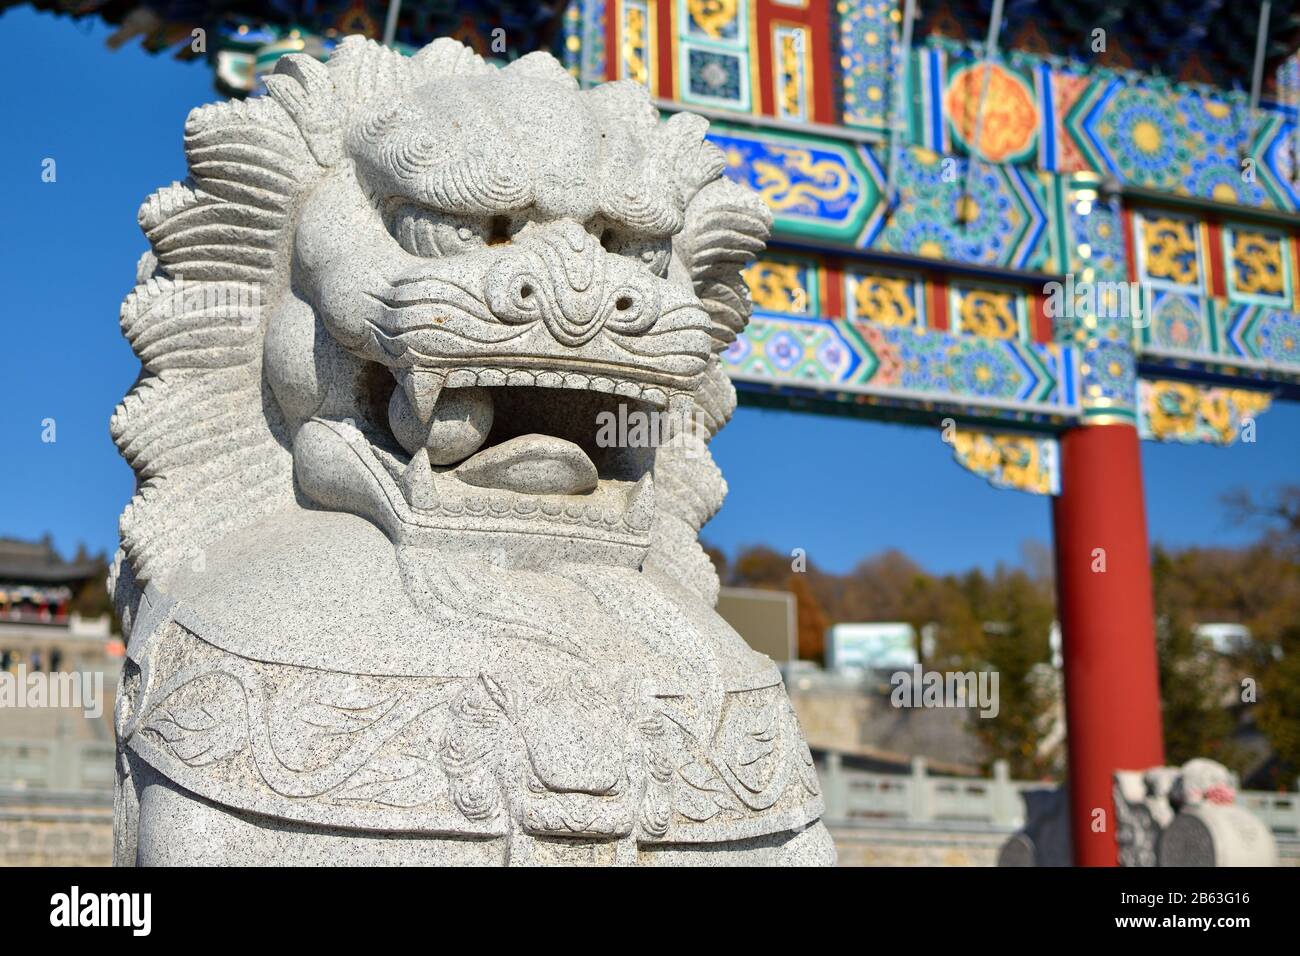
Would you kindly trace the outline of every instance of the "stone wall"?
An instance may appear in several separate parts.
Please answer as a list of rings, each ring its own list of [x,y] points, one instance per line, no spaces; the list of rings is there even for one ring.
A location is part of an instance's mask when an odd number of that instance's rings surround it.
[[[61,797],[52,794],[26,795],[11,793],[0,796],[0,866],[111,866],[113,814],[111,796]]]
[[[1012,832],[989,829],[960,829],[948,827],[898,824],[892,821],[887,825],[829,825],[841,866],[922,866],[967,867],[997,866],[998,851]],[[1278,836],[1278,865],[1285,867],[1300,867],[1300,837]]]
[[[54,802],[52,797],[20,797],[10,794],[0,799],[0,866],[109,866],[112,858],[112,806],[104,798]],[[996,865],[998,850],[1012,831],[941,826],[918,826],[891,822],[886,825],[859,824],[830,826],[841,866],[913,866],[976,867]],[[1278,838],[1280,863],[1284,866],[1300,866],[1300,838]]]
[[[922,866],[967,867],[996,866],[999,849],[1012,832],[988,829],[972,830],[902,825],[891,822],[888,826],[843,825],[830,827],[841,866]]]

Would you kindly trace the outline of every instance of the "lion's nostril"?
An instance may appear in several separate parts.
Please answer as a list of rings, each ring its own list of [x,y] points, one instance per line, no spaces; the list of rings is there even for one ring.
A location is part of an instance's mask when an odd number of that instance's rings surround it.
[[[616,309],[620,311],[626,311],[632,307],[632,301],[630,297],[626,296],[622,296],[617,299],[615,303]]]
[[[531,285],[524,284],[520,290],[520,297],[524,299],[531,297],[533,290]]]

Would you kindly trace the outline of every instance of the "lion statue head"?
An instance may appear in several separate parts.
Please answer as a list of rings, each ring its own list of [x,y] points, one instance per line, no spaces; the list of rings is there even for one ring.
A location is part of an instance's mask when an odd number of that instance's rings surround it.
[[[549,562],[545,541],[559,537],[569,558],[639,567],[647,560],[713,598],[717,583],[693,536],[720,504],[725,487],[702,446],[730,415],[736,399],[716,357],[747,321],[750,300],[739,270],[763,247],[771,216],[752,193],[722,178],[722,153],[704,139],[707,122],[684,112],[662,123],[643,88],[624,81],[585,91],[549,54],[531,54],[499,70],[453,40],[439,40],[411,58],[351,36],[324,65],[304,55],[285,56],[267,81],[268,96],[194,110],[185,129],[191,177],[149,196],[138,218],[153,247],[122,310],[122,327],[144,366],[141,379],[112,420],[113,436],[141,482],[120,523],[127,574],[117,577],[121,604],[144,582],[166,578],[214,542],[295,498],[366,517],[398,544],[498,553],[517,563]],[[597,447],[597,421],[620,405],[672,421],[671,450]]]

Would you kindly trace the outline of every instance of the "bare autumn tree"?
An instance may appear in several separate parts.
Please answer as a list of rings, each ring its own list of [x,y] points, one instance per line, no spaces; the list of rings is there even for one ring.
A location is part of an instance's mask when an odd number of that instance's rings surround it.
[[[1265,542],[1279,546],[1294,557],[1300,553],[1300,484],[1282,484],[1270,493],[1257,496],[1246,489],[1238,488],[1224,495],[1223,500],[1230,517],[1239,523],[1259,523],[1264,525],[1266,530]]]
[[[1262,784],[1290,788],[1300,770],[1300,488],[1287,485],[1262,497],[1239,494],[1227,502],[1233,517],[1262,527],[1261,541],[1245,548],[1153,549],[1152,561],[1163,718],[1169,760],[1177,763],[1194,756],[1211,756],[1241,772],[1244,756],[1233,743],[1239,722],[1254,720],[1277,756]],[[1000,673],[1000,718],[974,722],[990,753],[1008,758],[1018,774],[1035,776],[1058,759],[1038,747],[1056,702],[1048,669],[1048,634],[1056,606],[1050,557],[1045,548],[1025,547],[1023,568],[935,576],[898,551],[890,551],[865,559],[846,574],[825,573],[810,562],[804,574],[791,573],[791,556],[760,545],[743,550],[733,562],[719,561],[727,583],[792,591],[799,603],[801,657],[821,659],[821,637],[832,623],[863,621],[906,621],[919,632],[926,624],[936,623],[934,652],[926,666],[942,669],[994,668]],[[1254,640],[1244,652],[1226,656],[1209,652],[1195,638],[1196,623],[1237,622],[1249,628]],[[1258,688],[1258,703],[1239,701],[1244,680]]]
[[[70,604],[70,609],[86,618],[96,618],[102,615],[110,616],[112,629],[116,634],[120,629],[112,602],[108,594],[106,583],[109,571],[109,561],[103,552],[92,555],[82,545],[79,548],[74,561],[91,565],[93,570],[89,577],[76,589]]]
[[[712,563],[719,578],[722,583],[726,583],[728,579],[728,561],[726,555],[720,548],[701,541],[701,546]]]
[[[898,621],[907,619],[908,601],[930,576],[916,563],[899,551],[891,550],[864,560],[841,579],[840,601],[836,611],[840,621]]]

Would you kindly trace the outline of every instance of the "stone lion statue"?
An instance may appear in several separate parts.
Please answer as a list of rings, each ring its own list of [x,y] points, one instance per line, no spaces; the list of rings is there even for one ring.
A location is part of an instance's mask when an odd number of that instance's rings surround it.
[[[138,477],[110,584],[129,639],[116,717],[120,750],[115,825],[118,863],[808,864],[833,862],[815,770],[775,665],[752,649],[713,611],[719,582],[696,537],[726,493],[706,446],[736,406],[717,354],[742,330],[751,308],[740,270],[763,247],[771,217],[752,193],[720,177],[724,163],[701,118],[684,112],[662,121],[643,88],[621,81],[582,91],[552,56],[536,52],[499,69],[448,38],[407,57],[353,36],[324,64],[297,54],[280,59],[264,96],[195,109],[184,130],[190,176],[149,196],[138,217],[150,244],[120,320],[143,371],[111,421],[113,438]],[[613,414],[665,420],[660,443],[600,441],[597,424]]]

